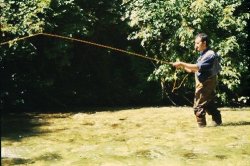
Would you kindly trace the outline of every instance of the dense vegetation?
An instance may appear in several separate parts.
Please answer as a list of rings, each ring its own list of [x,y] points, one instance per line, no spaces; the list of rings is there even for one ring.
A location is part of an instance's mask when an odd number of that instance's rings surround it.
[[[220,82],[218,88],[219,103],[225,105],[236,105],[249,104],[248,84],[249,80],[249,46],[247,42],[248,34],[247,30],[249,18],[248,6],[249,2],[242,0],[230,0],[226,1],[218,0],[173,0],[169,1],[137,0],[93,0],[89,1],[85,0],[4,0],[0,2],[1,14],[1,43],[17,38],[43,32],[83,39],[135,52],[159,59],[163,59],[167,61],[173,61],[177,59],[194,62],[196,55],[193,51],[193,39],[196,33],[202,31],[208,33],[212,40],[211,44],[214,49],[218,51],[222,58],[223,71],[220,76]],[[191,105],[193,92],[193,77],[189,76],[181,88],[172,93],[172,86],[176,78],[178,84],[185,75],[181,71],[176,72],[171,66],[153,62],[110,50],[87,45],[82,43],[67,41],[41,35],[0,46],[1,84],[1,105],[6,109],[31,109],[53,107],[63,108],[74,107],[101,106],[161,105],[181,105],[186,104]]]

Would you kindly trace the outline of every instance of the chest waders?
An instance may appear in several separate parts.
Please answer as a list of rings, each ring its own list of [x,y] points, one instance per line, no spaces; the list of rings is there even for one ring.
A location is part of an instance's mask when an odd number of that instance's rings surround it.
[[[216,75],[209,78],[205,81],[201,83],[198,79],[199,78],[195,77],[196,83],[195,93],[194,104],[193,109],[194,107],[194,113],[196,117],[197,121],[199,127],[205,127],[207,123],[206,122],[206,113],[212,116],[212,120],[214,124],[215,125],[219,125],[222,123],[220,111],[217,108],[215,104],[215,93],[217,82],[217,77]]]

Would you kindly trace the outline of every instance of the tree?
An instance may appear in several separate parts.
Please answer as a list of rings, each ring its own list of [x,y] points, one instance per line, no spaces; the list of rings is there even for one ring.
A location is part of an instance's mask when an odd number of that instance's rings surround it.
[[[221,73],[219,86],[220,88],[218,96],[224,104],[231,101],[233,92],[235,92],[239,86],[242,74],[248,72],[248,56],[244,50],[246,49],[246,39],[248,34],[246,30],[247,22],[250,16],[247,12],[247,8],[242,7],[244,1],[240,0],[230,0],[226,1],[214,0],[210,1],[206,0],[173,0],[167,1],[155,0],[124,0],[123,2],[126,7],[126,13],[123,18],[129,20],[129,25],[134,28],[134,30],[129,37],[129,39],[141,39],[141,44],[147,51],[149,56],[153,56],[159,59],[163,59],[167,61],[175,61],[179,59],[194,63],[196,58],[193,49],[193,40],[195,35],[199,32],[205,32],[211,37],[211,47],[217,50],[222,59],[222,64],[223,70]],[[156,80],[162,83],[166,86],[172,82],[176,78],[171,67],[165,64],[160,64],[149,78],[149,80]],[[191,87],[191,79],[185,85],[189,90]],[[179,77],[184,77],[182,73],[177,73]],[[169,95],[170,90],[166,91]],[[182,94],[185,94],[186,90]]]
[[[0,3],[3,10],[1,10],[1,42],[21,37],[28,36],[25,40],[11,42],[7,45],[1,46],[1,67],[2,71],[1,76],[1,102],[5,108],[30,108],[28,109],[47,107],[69,107],[98,106],[103,105],[110,106],[148,103],[153,101],[147,96],[152,96],[151,89],[155,89],[153,82],[149,84],[145,81],[147,76],[152,69],[152,66],[133,58],[124,56],[120,53],[75,42],[62,40],[55,38],[50,38],[44,35],[39,35],[29,38],[29,35],[46,32],[76,38],[83,39],[124,49],[135,49],[141,51],[136,42],[126,40],[129,33],[129,28],[126,23],[120,19],[123,14],[124,7],[121,7],[121,1],[117,0],[89,1],[85,0],[41,0],[33,1],[7,0]]]
[[[4,107],[20,105],[24,104],[24,95],[25,97],[28,90],[26,85],[32,82],[33,86],[37,81],[34,77],[40,77],[36,76],[31,68],[30,63],[35,56],[37,55],[35,46],[28,40],[26,40],[18,43],[14,42],[9,43],[9,45],[4,45],[0,47],[1,56],[0,60],[1,70],[1,103]],[[1,38],[1,42],[7,41],[16,38],[29,35],[36,33],[42,32],[45,24],[45,17],[44,13],[49,5],[49,1],[27,0],[22,0],[18,1],[14,0],[6,0],[0,2],[1,12],[1,29],[0,34]],[[31,80],[32,76],[33,78],[32,81]]]

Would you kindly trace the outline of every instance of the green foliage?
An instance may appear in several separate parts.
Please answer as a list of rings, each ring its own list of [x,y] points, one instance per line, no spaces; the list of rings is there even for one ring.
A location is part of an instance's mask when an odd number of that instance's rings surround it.
[[[1,13],[1,30],[2,36],[9,34],[19,35],[19,36],[41,32],[43,31],[43,28],[45,24],[44,13],[47,8],[48,8],[50,1],[50,0],[19,0],[20,1],[14,0],[2,0],[0,1]]]
[[[221,1],[215,0],[211,1],[199,0],[195,1],[185,0],[156,1],[150,0],[130,0],[122,2],[118,0],[32,0],[0,0],[1,16],[0,14],[1,25],[0,34],[2,42],[42,32],[50,33],[87,40],[128,50],[132,52],[145,53],[149,56],[167,61],[181,60],[191,62],[195,62],[196,57],[193,51],[193,38],[196,33],[202,31],[208,33],[212,40],[211,46],[218,51],[222,58],[223,70],[221,74],[220,84],[221,90],[219,96],[223,101],[228,102],[228,95],[238,88],[242,77],[249,75],[248,67],[249,59],[246,53],[246,21],[250,17],[240,0]],[[10,42],[9,45],[0,45],[1,84],[0,101],[4,106],[17,106],[24,105],[28,108],[52,106],[67,107],[65,106],[114,105],[155,104],[161,102],[161,90],[170,90],[174,80],[181,80],[185,73],[181,71],[176,71],[169,65],[153,64],[138,58],[126,57],[120,53],[83,44],[42,36],[37,36],[23,40]],[[185,85],[186,89],[179,94],[189,93],[192,89],[193,82],[189,78]],[[168,87],[157,86],[157,82],[147,82],[147,76],[149,80],[158,80]],[[244,83],[244,87],[249,86]],[[127,40],[127,38],[135,40]]]
[[[105,106],[118,105],[130,105],[147,103],[148,104],[153,101],[149,96],[154,96],[151,92],[151,89],[156,89],[154,83],[147,84],[146,79],[153,67],[146,62],[131,58],[112,51],[91,46],[80,43],[68,41],[42,36],[36,36],[17,42],[12,42],[8,45],[1,46],[1,66],[3,70],[1,85],[4,85],[1,91],[1,101],[5,108],[12,107],[38,108],[47,107],[63,107],[72,106],[77,107],[107,105]],[[120,19],[124,10],[119,0],[105,0],[101,1],[97,0],[90,1],[84,0],[79,0],[21,1],[13,0],[11,1],[1,1],[1,7],[3,7],[1,18],[1,40],[5,41],[41,32],[44,32],[77,38],[125,49],[129,46],[132,52],[134,48],[141,52],[137,42],[128,43],[127,36],[129,29],[128,25]],[[157,100],[156,96],[153,100]]]
[[[46,82],[41,80],[41,76],[37,74],[35,67],[37,67],[34,61],[35,57],[38,55],[37,48],[35,44],[30,41],[33,41],[28,39],[20,42],[10,42],[9,45],[3,45],[0,47],[1,57],[0,63],[3,74],[2,73],[1,85],[3,85],[1,92],[1,102],[5,108],[6,105],[18,106],[19,105],[28,104],[26,100],[29,95],[32,99],[36,94],[36,92],[30,90],[36,87],[40,87],[47,84]],[[0,33],[1,37],[1,42],[10,40],[21,37],[38,33],[43,32],[44,28],[46,24],[46,11],[49,9],[50,1],[46,0],[41,1],[39,0],[32,1],[30,0],[4,0],[0,1],[1,11],[1,29]],[[32,92],[34,96],[31,96]]]
[[[127,6],[124,18],[125,19],[129,20],[129,25],[135,30],[130,34],[129,39],[137,39],[141,40],[141,45],[147,50],[149,55],[168,61],[175,61],[178,59],[192,63],[195,63],[196,56],[194,56],[193,45],[195,35],[199,32],[205,32],[211,37],[211,47],[218,52],[222,59],[222,68],[220,86],[226,86],[230,91],[234,91],[239,87],[242,73],[248,72],[248,62],[245,60],[249,58],[245,51],[243,51],[246,46],[245,42],[248,35],[246,31],[247,21],[249,19],[250,15],[247,11],[247,8],[242,7],[244,1],[240,0],[231,0],[227,1],[215,0],[210,1],[206,0],[172,0],[168,1],[154,0],[124,0],[123,3]],[[153,80],[172,82],[174,78],[172,75],[173,71],[169,67],[159,66],[148,79]]]

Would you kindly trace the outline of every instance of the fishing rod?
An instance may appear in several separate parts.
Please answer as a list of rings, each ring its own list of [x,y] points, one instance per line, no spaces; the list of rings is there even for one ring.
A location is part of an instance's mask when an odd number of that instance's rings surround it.
[[[172,64],[172,62],[165,61],[143,55],[138,53],[132,52],[122,49],[106,45],[97,43],[96,42],[92,42],[82,39],[75,38],[71,37],[68,37],[60,35],[48,33],[38,33],[36,34],[30,35],[8,41],[1,43],[0,44],[1,45],[3,45],[15,42],[29,38],[30,38],[41,35],[44,36],[56,38],[60,38],[61,39],[73,41],[83,43],[94,46],[108,49],[124,53],[126,54],[135,56],[149,60],[154,61],[158,63],[165,64]]]
[[[122,49],[106,45],[101,44],[94,42],[87,41],[87,40],[70,37],[60,35],[56,34],[46,33],[38,33],[27,36],[23,36],[25,37],[18,38],[0,43],[0,46],[12,43],[30,38],[41,35],[44,36],[55,38],[56,38],[73,41],[82,43],[94,46],[108,49],[124,53],[128,55],[132,55],[135,56],[149,60],[154,61],[158,63],[172,65],[173,63],[174,62],[170,62],[162,60],[161,60],[143,55],[138,53],[132,52]],[[182,80],[179,86],[177,87],[176,85],[177,79],[178,78],[174,79],[173,89],[172,87],[172,93],[176,90],[180,88],[184,82],[185,78],[186,79],[188,75],[188,73]]]

